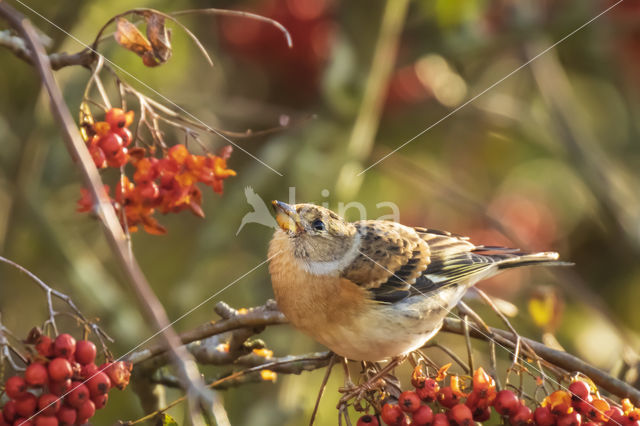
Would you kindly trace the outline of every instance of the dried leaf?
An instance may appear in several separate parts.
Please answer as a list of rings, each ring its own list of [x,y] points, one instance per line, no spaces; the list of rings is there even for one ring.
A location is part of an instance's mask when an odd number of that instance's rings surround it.
[[[172,54],[171,39],[171,31],[165,27],[165,19],[163,16],[156,13],[150,12],[145,15],[147,26],[147,37],[152,47],[153,53],[158,62],[163,63],[167,62],[170,58]]]
[[[125,48],[135,53],[144,59],[145,55],[151,54],[152,59],[153,57],[153,51],[152,46],[146,38],[142,34],[134,24],[124,18],[118,18],[116,22],[116,31],[114,35],[116,42]]]
[[[435,379],[437,381],[443,381],[445,378],[447,374],[448,369],[452,366],[452,363],[448,363],[444,365],[438,370],[438,371],[437,375]]]
[[[85,101],[80,104],[79,118],[80,126],[80,131],[82,139],[87,143],[93,135],[93,128],[94,120],[89,106]]]

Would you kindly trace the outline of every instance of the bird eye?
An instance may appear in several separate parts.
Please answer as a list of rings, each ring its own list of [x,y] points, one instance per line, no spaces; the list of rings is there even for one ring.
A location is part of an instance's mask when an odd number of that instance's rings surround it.
[[[324,231],[325,229],[325,225],[323,221],[319,219],[316,219],[312,224],[313,229],[317,231]]]

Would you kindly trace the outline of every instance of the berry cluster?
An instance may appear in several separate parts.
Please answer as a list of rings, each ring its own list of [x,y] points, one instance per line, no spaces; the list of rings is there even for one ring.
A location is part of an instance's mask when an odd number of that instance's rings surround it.
[[[623,407],[612,406],[597,393],[592,392],[591,386],[583,380],[575,380],[568,386],[568,390],[559,390],[552,393],[545,398],[540,407],[536,408],[533,418],[535,424],[541,426],[571,426],[575,425],[640,426],[640,409],[634,407],[627,398],[621,402]]]
[[[7,379],[4,386],[4,392],[9,399],[4,405],[0,419],[0,426],[36,426],[79,425],[87,423],[94,415],[96,410],[104,407],[108,400],[108,392],[113,387],[123,390],[128,384],[131,372],[131,364],[120,361],[116,362],[108,362],[98,367],[95,363],[96,355],[96,346],[88,340],[76,341],[70,334],[61,334],[54,339],[41,335],[35,345],[36,353],[22,375],[16,375]]]
[[[97,167],[120,167],[130,163],[135,169],[132,181],[124,174],[116,186],[113,203],[123,223],[132,232],[136,232],[140,224],[146,232],[153,234],[165,234],[166,230],[153,216],[156,210],[164,214],[189,210],[197,216],[204,217],[204,213],[201,207],[202,193],[196,184],[201,183],[210,187],[217,193],[222,193],[224,179],[237,175],[235,171],[227,168],[227,162],[232,150],[230,146],[225,147],[219,155],[198,155],[190,153],[184,145],[178,144],[164,151],[161,158],[154,156],[155,149],[132,148],[128,150],[127,146],[131,143],[131,133],[127,128],[133,120],[133,111],[126,112],[118,108],[112,108],[106,114],[105,121],[94,123],[89,129],[87,138],[88,148]],[[82,196],[76,209],[80,212],[87,212],[92,210],[94,202],[87,190],[82,188]],[[108,193],[109,187],[104,186]]]
[[[507,423],[513,426],[535,425],[540,426],[594,426],[598,425],[615,426],[640,426],[640,408],[636,408],[627,400],[622,400],[622,408],[611,406],[597,392],[593,393],[586,381],[576,379],[568,386],[568,391],[562,390],[556,391],[547,396],[533,412],[513,391],[508,389],[497,391],[495,381],[480,367],[473,374],[471,392],[464,393],[461,378],[457,376],[450,376],[449,386],[442,386],[448,365],[440,370],[434,379],[424,375],[420,366],[416,367],[412,376],[412,384],[415,389],[401,393],[397,403],[387,403],[383,405],[379,418],[388,426],[469,426],[489,420],[494,411],[505,419]],[[358,421],[357,426],[379,426],[378,417],[364,414]]]
[[[126,112],[119,108],[113,108],[107,111],[104,121],[94,123],[92,127],[88,129],[88,148],[97,168],[102,168],[111,167],[118,168],[125,165],[130,157],[127,148],[132,141],[132,134],[128,128],[132,124],[135,112],[131,111]]]

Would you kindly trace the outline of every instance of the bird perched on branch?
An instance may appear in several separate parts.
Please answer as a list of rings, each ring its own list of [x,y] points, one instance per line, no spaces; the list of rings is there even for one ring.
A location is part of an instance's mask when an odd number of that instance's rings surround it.
[[[406,354],[422,346],[437,333],[450,309],[456,306],[467,290],[479,281],[509,268],[539,264],[558,265],[558,253],[548,252],[525,254],[513,249],[475,245],[466,238],[442,231],[409,227],[390,221],[366,220],[350,223],[328,209],[312,204],[289,205],[279,201],[273,201],[278,226],[269,247],[269,269],[278,306],[293,325],[339,355],[354,360],[377,361]]]

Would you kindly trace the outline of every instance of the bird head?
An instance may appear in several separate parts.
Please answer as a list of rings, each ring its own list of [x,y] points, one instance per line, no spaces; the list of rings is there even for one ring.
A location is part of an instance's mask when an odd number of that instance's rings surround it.
[[[276,220],[280,228],[277,232],[284,231],[290,239],[296,257],[310,265],[320,262],[335,262],[343,258],[351,250],[357,232],[356,227],[327,208],[311,204],[300,204],[290,205],[280,201],[271,201],[276,214]]]

